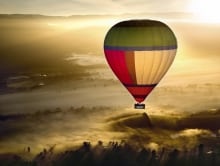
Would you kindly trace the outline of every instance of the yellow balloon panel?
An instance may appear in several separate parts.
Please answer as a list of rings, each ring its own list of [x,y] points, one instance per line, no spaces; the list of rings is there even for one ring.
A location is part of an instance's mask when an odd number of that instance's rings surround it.
[[[172,49],[174,50],[168,50],[148,51],[135,51],[134,53],[135,69],[136,79],[137,85],[156,84],[158,83],[165,74],[169,68],[173,61],[176,53],[176,49]]]

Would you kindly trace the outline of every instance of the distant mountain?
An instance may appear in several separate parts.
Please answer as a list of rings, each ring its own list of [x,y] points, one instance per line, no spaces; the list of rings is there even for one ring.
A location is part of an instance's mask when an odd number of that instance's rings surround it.
[[[166,13],[160,12],[162,13],[133,13],[117,14],[108,15],[110,14],[104,15],[87,15],[89,14],[83,15],[79,15],[61,16],[52,16],[37,14],[0,14],[0,19],[3,18],[42,18],[54,18],[77,19],[88,18],[86,19],[103,18],[116,18],[133,17],[139,17],[141,18],[146,17],[171,18],[184,18],[184,19],[188,18],[192,18],[193,16],[193,14],[192,13],[176,12],[172,12]]]

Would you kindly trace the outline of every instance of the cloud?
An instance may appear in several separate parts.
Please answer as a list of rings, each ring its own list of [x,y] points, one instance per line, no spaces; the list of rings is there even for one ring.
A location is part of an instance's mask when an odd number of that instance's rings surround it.
[[[199,136],[202,137],[200,136],[205,137],[215,137],[215,136],[212,132],[208,130],[198,129],[187,129],[183,130],[175,134],[172,134],[171,137],[173,139],[175,139],[183,137],[197,137]]]
[[[198,113],[195,118],[190,119],[191,115],[186,121],[186,118],[177,116],[171,116],[168,114],[155,115],[149,114],[148,116],[142,113],[138,110],[112,107],[103,107],[93,107],[67,108],[45,109],[35,112],[31,110],[27,113],[20,114],[16,113],[8,115],[1,116],[1,120],[0,137],[2,141],[0,145],[2,151],[23,149],[26,146],[31,146],[34,152],[38,152],[49,145],[56,144],[58,149],[64,148],[77,145],[84,141],[89,141],[93,143],[100,139],[106,143],[109,141],[116,141],[125,140],[133,145],[141,145],[156,150],[162,147],[168,147],[183,148],[183,146],[190,148],[196,146],[200,143],[215,144],[218,140],[216,130],[196,127],[193,122],[197,121],[203,124],[204,122],[212,124],[212,126],[220,127],[215,121],[219,121],[220,117],[217,116],[220,112],[216,110],[207,120],[206,115],[209,114],[206,111]],[[179,121],[181,121],[181,125],[177,126]]]
[[[169,1],[169,5],[162,5],[163,1],[161,0],[157,0],[153,1],[149,0],[139,0],[135,1],[131,0],[106,0],[104,1],[100,0],[96,1],[84,0],[40,0],[32,1],[22,0],[18,1],[14,0],[4,1],[5,0],[0,0],[0,11],[7,13],[34,13],[54,15],[60,15],[83,14],[113,14],[130,13],[153,12],[166,12],[181,11],[185,11],[187,6],[190,1],[181,1],[173,0]]]
[[[103,56],[98,56],[90,54],[91,53],[85,54],[79,54],[73,53],[73,54],[65,59],[65,60],[69,61],[73,61],[82,66],[100,65],[102,65],[106,63],[105,57]]]

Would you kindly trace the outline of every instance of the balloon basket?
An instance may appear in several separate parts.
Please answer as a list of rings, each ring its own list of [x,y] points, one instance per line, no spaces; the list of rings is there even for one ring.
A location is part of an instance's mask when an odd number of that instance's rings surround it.
[[[135,105],[134,103],[134,108],[137,109],[145,109],[145,104],[137,103]]]

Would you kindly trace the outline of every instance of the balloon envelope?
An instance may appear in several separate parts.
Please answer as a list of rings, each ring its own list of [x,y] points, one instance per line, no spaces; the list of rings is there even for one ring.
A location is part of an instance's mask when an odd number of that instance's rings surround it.
[[[173,61],[176,54],[177,46],[177,41],[175,36],[171,29],[165,24],[161,22],[153,20],[130,20],[121,22],[113,26],[108,32],[105,38],[104,43],[104,50],[106,59],[109,65],[114,73],[138,103],[143,102],[148,95],[154,88],[165,74],[169,68]]]

